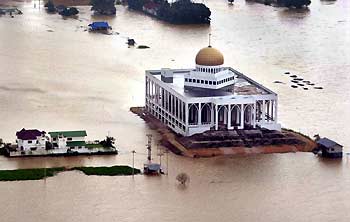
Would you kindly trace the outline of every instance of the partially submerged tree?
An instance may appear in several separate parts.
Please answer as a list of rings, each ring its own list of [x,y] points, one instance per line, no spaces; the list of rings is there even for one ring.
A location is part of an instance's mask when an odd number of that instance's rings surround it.
[[[206,23],[210,23],[210,18],[211,12],[209,8],[207,7],[202,3],[194,3],[190,0],[179,0],[175,2],[170,4],[167,2],[163,3],[162,6],[159,11],[159,16],[163,19],[167,21],[172,23],[185,24]]]
[[[91,10],[95,12],[96,13],[103,15],[115,15],[116,13],[115,0],[91,0],[91,4],[92,6]]]
[[[50,0],[43,6],[46,7],[48,12],[51,13],[55,13],[56,12],[56,8],[53,2],[51,1],[53,0]]]
[[[78,9],[74,7],[69,7],[71,8],[66,8],[60,12],[59,13],[60,15],[65,16],[70,16],[77,15],[79,13]]]
[[[109,147],[109,148],[111,147],[116,148],[114,147],[115,139],[114,137],[106,136],[106,139],[102,141],[100,141],[100,144],[104,147]]]
[[[307,6],[311,4],[311,1],[309,0],[277,0],[278,5],[284,6],[287,7],[302,8]]]
[[[176,176],[176,180],[180,182],[180,184],[185,185],[187,181],[188,183],[189,179],[189,176],[185,173],[181,173]]]

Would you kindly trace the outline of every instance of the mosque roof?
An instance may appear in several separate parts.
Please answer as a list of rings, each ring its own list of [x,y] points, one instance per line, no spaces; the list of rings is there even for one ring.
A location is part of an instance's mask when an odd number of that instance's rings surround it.
[[[222,53],[218,50],[210,46],[203,48],[198,52],[196,56],[195,61],[197,65],[210,66],[214,66],[223,65],[224,63],[224,57]]]

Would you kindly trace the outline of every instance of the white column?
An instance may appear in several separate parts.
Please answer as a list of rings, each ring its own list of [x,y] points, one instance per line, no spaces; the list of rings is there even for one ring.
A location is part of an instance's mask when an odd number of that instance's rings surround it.
[[[270,112],[271,114],[270,110],[271,104],[271,100],[269,100],[269,102],[267,104],[267,114],[268,118],[267,122],[270,122]]]
[[[174,108],[176,107],[173,106],[174,102],[174,97],[170,92],[170,100],[171,98],[170,103],[170,109],[169,109],[171,114],[175,113],[174,112]]]
[[[256,128],[256,103],[254,103],[253,108],[253,128]]]
[[[211,107],[211,126],[214,126],[214,110],[215,112],[214,108],[214,104],[212,102]]]
[[[201,125],[201,103],[199,103],[198,108],[198,125]]]
[[[180,103],[181,105],[181,101],[178,97],[177,100],[176,99],[178,109],[177,110],[177,117],[180,122],[181,119],[181,108]]]
[[[271,100],[271,118],[273,122],[274,120],[274,100]]]
[[[168,113],[169,109],[169,100],[168,95],[169,97],[168,91],[165,91],[165,96],[166,94],[165,98],[166,96],[166,110]]]
[[[180,103],[181,111],[181,119],[184,124],[185,122],[185,117],[184,119],[185,115],[185,114],[183,110],[184,108],[184,102],[183,104],[182,99]]]
[[[185,103],[185,132],[187,136],[188,134],[188,103]]]
[[[242,130],[244,127],[244,104],[241,104],[241,125],[240,126]]]
[[[226,105],[223,110],[224,112],[224,124],[227,124],[227,117],[228,111],[226,109]]]
[[[157,83],[157,104],[160,105],[160,87]]]
[[[239,109],[240,110],[237,105],[236,109],[237,113],[236,111],[236,124],[237,126],[240,122],[239,123],[240,115]]]
[[[278,107],[278,100],[276,97],[275,101],[274,106],[275,104],[274,114],[275,112],[274,116],[274,120],[276,124],[277,123],[277,119],[278,115],[277,111]]]
[[[215,118],[215,130],[218,130],[218,105],[215,105],[215,115],[216,113]]]
[[[228,104],[228,117],[227,128],[230,129],[231,129],[231,106],[232,105]]]
[[[146,75],[145,80],[145,106],[147,110],[148,108],[148,103],[147,105],[148,97],[148,78]]]
[[[265,113],[266,107],[265,100],[263,100],[262,114],[262,123],[265,123]]]

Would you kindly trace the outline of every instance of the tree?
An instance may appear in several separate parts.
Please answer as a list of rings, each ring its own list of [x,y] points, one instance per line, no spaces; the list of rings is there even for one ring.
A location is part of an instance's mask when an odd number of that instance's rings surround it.
[[[100,141],[100,144],[104,147],[111,147],[116,148],[114,147],[115,139],[114,137],[106,136],[106,139],[102,141]]]
[[[96,13],[103,15],[115,15],[116,13],[115,0],[91,0],[91,4],[92,6],[91,10],[95,12]]]
[[[51,13],[55,13],[56,12],[56,8],[53,2],[51,1],[53,0],[50,0],[43,6],[47,8],[47,12]]]

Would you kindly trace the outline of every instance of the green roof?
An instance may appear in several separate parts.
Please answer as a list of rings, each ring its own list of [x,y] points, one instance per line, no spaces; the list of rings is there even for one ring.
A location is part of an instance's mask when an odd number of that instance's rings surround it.
[[[67,142],[67,146],[69,147],[82,146],[86,146],[86,143],[83,141],[74,141],[70,142]]]
[[[49,132],[49,134],[52,138],[57,137],[60,135],[63,135],[65,137],[82,137],[87,136],[87,134],[85,130],[83,131],[63,131],[53,132]]]

